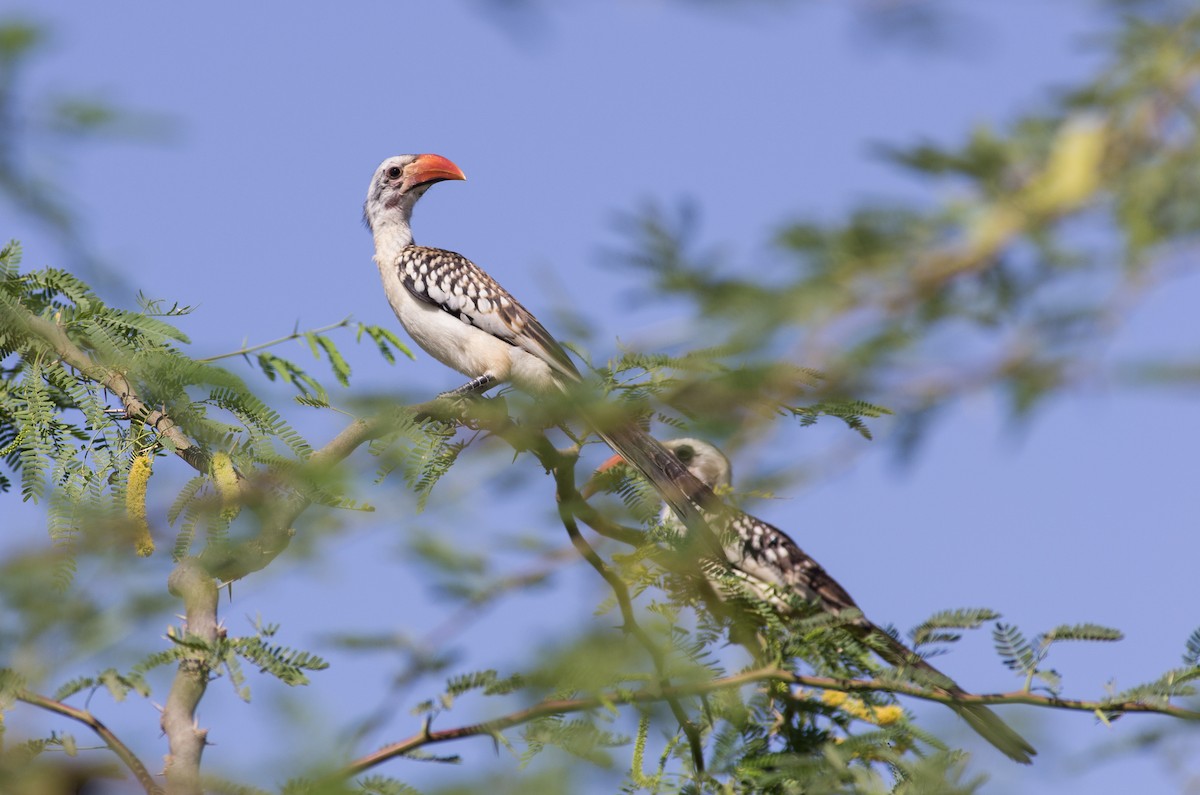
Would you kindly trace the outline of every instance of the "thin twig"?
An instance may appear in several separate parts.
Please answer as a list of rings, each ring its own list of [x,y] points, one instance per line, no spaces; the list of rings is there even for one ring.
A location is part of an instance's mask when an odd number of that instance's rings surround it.
[[[226,582],[239,579],[264,568],[286,549],[294,535],[294,523],[313,502],[313,495],[305,490],[293,489],[286,495],[272,495],[271,504],[261,517],[259,532],[251,538],[230,546],[209,546],[199,557],[200,564],[216,579]],[[371,418],[354,420],[324,446],[312,453],[305,463],[307,473],[319,472],[344,460],[362,445],[387,433],[396,423],[392,415],[378,415]],[[253,499],[256,494],[246,494],[244,499]]]
[[[245,346],[237,350],[204,358],[194,360],[201,363],[209,363],[223,359],[244,355],[291,341],[312,334],[320,334],[348,326],[352,316],[348,316],[339,322],[303,332],[295,331],[288,335],[277,339],[251,346]]]
[[[29,691],[21,691],[16,694],[17,700],[63,716],[87,726],[100,737],[131,771],[148,795],[161,795],[164,791],[155,781],[145,766],[132,750],[127,746],[102,722],[89,712]]]
[[[565,564],[578,564],[578,552],[572,547],[562,547],[550,551],[542,556],[543,565],[500,579],[472,596],[462,605],[412,644],[413,659],[406,668],[393,677],[394,684],[386,697],[380,697],[374,711],[358,723],[353,732],[353,738],[361,738],[395,715],[399,710],[399,704],[403,696],[415,682],[418,675],[428,670],[428,660],[437,659],[437,652],[481,618],[495,601],[511,592],[534,587],[544,582]]]

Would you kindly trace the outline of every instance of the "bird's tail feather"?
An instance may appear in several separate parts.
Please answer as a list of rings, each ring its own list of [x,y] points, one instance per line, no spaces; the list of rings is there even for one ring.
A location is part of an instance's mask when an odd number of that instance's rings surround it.
[[[979,735],[1011,759],[1023,764],[1031,764],[1033,756],[1037,753],[1034,747],[1000,718],[996,713],[984,705],[951,703],[950,707]],[[887,639],[883,645],[877,648],[878,653],[889,663],[901,668],[909,666],[920,670],[928,685],[951,696],[963,696],[968,695],[956,683],[935,667],[919,657],[905,645],[874,625],[870,625],[870,630],[881,635]]]
[[[1031,764],[1033,756],[1037,753],[1033,746],[1007,724],[994,712],[986,706],[974,704],[956,704],[951,707],[975,732],[1011,759],[1023,764]]]
[[[1025,738],[1018,734],[994,712],[981,704],[954,704],[953,709],[980,737],[989,742],[1007,757],[1024,765],[1031,765],[1038,752]]]
[[[699,508],[715,500],[712,491],[689,471],[679,460],[654,438],[633,423],[616,428],[604,428],[593,425],[600,437],[630,465],[637,469],[653,486],[689,529],[697,529],[696,538],[709,537],[715,544],[715,539]]]

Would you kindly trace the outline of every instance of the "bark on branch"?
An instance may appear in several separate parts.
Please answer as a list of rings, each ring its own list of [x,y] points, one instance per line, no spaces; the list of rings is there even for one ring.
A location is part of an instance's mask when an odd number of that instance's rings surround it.
[[[89,712],[29,691],[20,691],[16,696],[17,700],[63,716],[87,726],[103,740],[133,774],[147,795],[162,795],[163,789],[156,783],[144,764],[131,749],[127,746],[101,721]]]
[[[103,386],[120,400],[127,415],[132,419],[143,423],[171,442],[177,455],[199,472],[207,474],[210,461],[208,454],[185,434],[163,411],[149,407],[137,393],[128,379],[122,372],[99,363],[72,341],[61,326],[23,310],[17,309],[8,313],[13,321],[17,324],[33,339],[39,340],[61,363],[78,371],[87,378]]]
[[[572,543],[584,558],[600,575],[611,588],[617,600],[624,624],[623,629],[632,634],[649,654],[659,678],[659,684],[664,692],[671,688],[670,680],[666,672],[666,659],[663,650],[637,622],[628,588],[623,579],[607,565],[580,533],[572,508],[581,501],[575,487],[574,474],[576,457],[559,456],[554,469],[560,518]],[[701,733],[677,698],[665,696],[668,705],[688,740],[694,766],[697,776],[704,774],[705,766]]]
[[[342,779],[360,774],[389,760],[409,754],[423,747],[476,736],[494,737],[505,730],[546,717],[598,710],[609,710],[612,706],[654,703],[667,700],[699,696],[728,689],[768,682],[777,682],[809,688],[850,693],[867,692],[887,692],[944,704],[1029,705],[1073,711],[1133,714],[1157,714],[1200,722],[1200,712],[1165,704],[1076,700],[1038,695],[1025,691],[990,694],[966,694],[956,695],[928,690],[917,685],[881,679],[841,679],[797,674],[783,669],[768,667],[707,681],[656,689],[610,691],[598,697],[571,699],[551,699],[488,721],[437,731],[427,727],[405,739],[388,745],[349,764],[338,773]],[[797,700],[805,698],[802,694],[793,693],[791,697]]]
[[[204,649],[197,649],[189,652],[180,662],[162,713],[161,726],[168,739],[169,749],[164,768],[168,791],[173,795],[201,795],[200,770],[201,757],[207,741],[207,730],[199,727],[195,711],[206,690],[212,662]],[[169,591],[183,601],[186,612],[186,633],[211,647],[216,645],[222,632],[217,619],[218,590],[216,582],[193,558],[186,558],[179,563],[168,579]]]

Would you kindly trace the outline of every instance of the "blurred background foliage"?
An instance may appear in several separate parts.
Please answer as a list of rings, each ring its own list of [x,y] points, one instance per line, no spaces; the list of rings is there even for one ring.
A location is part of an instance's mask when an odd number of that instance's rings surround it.
[[[895,413],[902,431],[891,436],[901,457],[913,456],[933,423],[964,396],[984,391],[1001,393],[1017,422],[1082,383],[1101,378],[1137,387],[1196,387],[1200,357],[1114,361],[1106,344],[1145,292],[1192,270],[1200,215],[1200,13],[1187,2],[1111,0],[1094,4],[1106,32],[1093,44],[1104,56],[1091,80],[1065,88],[1019,119],[980,125],[962,142],[887,142],[876,153],[919,182],[936,186],[938,202],[871,202],[833,220],[796,218],[764,232],[770,258],[742,261],[701,245],[696,207],[651,204],[630,210],[620,221],[621,241],[608,258],[689,310],[691,346],[659,361],[633,357],[623,364],[642,374],[630,398],[649,401],[684,430],[740,442],[766,435],[783,406],[826,407],[853,425],[880,405]],[[125,287],[87,242],[86,223],[71,210],[70,161],[78,145],[103,140],[145,143],[173,134],[169,121],[90,93],[31,97],[23,90],[22,71],[43,52],[51,33],[28,22],[0,24],[0,190],[8,209],[56,232],[74,260],[61,265],[95,283],[102,295],[120,294]],[[0,630],[7,665],[29,668],[51,647],[61,652],[60,664],[112,646],[114,634],[172,603],[158,579],[131,575],[122,594],[101,593],[128,557],[109,548],[101,535],[83,535],[68,549],[35,549],[6,560],[0,586],[6,619]],[[571,556],[552,546],[519,549],[523,560],[536,551],[538,564],[516,576],[478,555],[465,557],[426,533],[412,545],[471,621],[509,590],[543,587],[549,571]],[[855,4],[862,35],[887,46],[952,48],[976,35],[969,5],[917,0],[863,0]],[[530,676],[542,693],[596,687],[567,681],[618,651],[636,654],[587,633],[545,653]],[[384,705],[396,704],[420,676],[444,673],[453,661],[405,638],[349,636],[329,639],[340,647],[397,652],[406,663]],[[763,790],[786,792],[788,775],[803,776],[823,791],[884,791],[896,785],[869,766],[843,777],[834,764],[759,770]],[[570,753],[607,765],[626,750],[603,750],[630,737],[608,736],[591,724],[538,725],[526,737],[535,745],[549,736]],[[977,786],[950,757],[936,756],[914,765],[891,757],[903,791],[970,791]],[[519,38],[554,34],[543,4],[535,0],[476,0],[473,4]],[[227,544],[227,532],[252,534],[255,517],[230,513],[216,486],[203,493],[197,483],[190,495],[208,498],[195,515],[196,526],[220,526],[202,542]],[[275,356],[257,362],[267,379],[293,385],[314,408],[327,408],[327,377]],[[719,704],[754,714],[754,730],[723,748],[727,773],[746,760],[732,750],[759,741],[771,716],[767,704]],[[299,410],[257,381],[257,374],[221,384],[290,415]],[[689,0],[713,14],[762,14],[786,0],[753,3]],[[287,425],[253,423],[266,409],[245,414],[245,433],[272,442],[293,439]],[[444,435],[415,442],[419,467],[467,438]],[[79,577],[65,590],[57,583],[65,555],[109,576]],[[323,332],[307,339],[342,381],[337,343]],[[256,442],[242,446],[239,467],[281,463]],[[127,471],[111,461],[103,473],[119,510]],[[10,396],[24,375],[12,354],[0,364]],[[356,487],[332,480],[330,505],[358,498]],[[196,368],[206,374],[173,385],[182,392],[213,383],[215,369]],[[110,664],[128,666],[147,651],[142,637]],[[116,435],[111,446],[128,459],[143,438]],[[792,749],[820,747],[826,737],[795,737]],[[452,622],[429,635],[440,643],[462,630]],[[1145,743],[1169,748],[1169,735],[1151,732]],[[0,447],[11,447],[18,431],[14,420]],[[736,181],[739,162],[717,162]],[[638,786],[672,788],[652,775]],[[648,668],[628,673],[631,681],[654,675]],[[572,789],[556,778],[543,791]],[[698,636],[711,639],[717,630],[701,626]],[[215,444],[223,431],[212,430],[203,439]],[[58,393],[59,407],[79,407]]]
[[[26,71],[53,48],[53,32],[40,24],[25,19],[6,19],[0,30],[0,191],[9,209],[36,222],[57,236],[71,260],[62,264],[92,279],[116,279],[116,270],[104,266],[102,257],[87,242],[85,221],[72,207],[71,174],[74,154],[84,145],[93,142],[144,144],[169,140],[174,128],[164,116],[122,108],[115,99],[84,87],[48,94],[30,94],[24,79]]]
[[[644,271],[658,292],[678,296],[696,309],[695,337],[705,345],[730,345],[740,362],[796,362],[825,374],[820,392],[856,396],[889,406],[903,423],[895,439],[908,455],[932,419],[965,394],[994,388],[1004,394],[1014,418],[1023,418],[1042,403],[1087,379],[1114,379],[1137,385],[1184,381],[1197,370],[1195,360],[1143,362],[1107,361],[1106,344],[1143,292],[1190,270],[1200,216],[1200,153],[1197,135],[1197,51],[1200,17],[1191,12],[1163,23],[1130,16],[1106,36],[1107,62],[1093,81],[1061,92],[1051,106],[998,129],[981,125],[959,146],[929,142],[879,146],[878,153],[919,179],[942,185],[947,200],[931,208],[882,201],[854,209],[843,222],[795,219],[773,233],[773,261],[735,262],[695,248],[695,213],[655,205],[624,219],[628,247],[613,259]],[[898,3],[880,13],[934,13],[922,3]],[[1165,4],[1144,4],[1166,15]]]

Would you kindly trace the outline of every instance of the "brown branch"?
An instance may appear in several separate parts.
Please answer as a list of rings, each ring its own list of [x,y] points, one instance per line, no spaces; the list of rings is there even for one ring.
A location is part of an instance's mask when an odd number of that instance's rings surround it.
[[[650,655],[659,679],[660,686],[665,691],[670,688],[670,680],[667,674],[665,656],[662,650],[636,620],[628,587],[621,577],[605,563],[580,533],[573,511],[576,504],[584,501],[574,486],[574,467],[577,457],[561,455],[554,469],[560,518],[574,546],[608,584],[616,597],[622,617],[625,631],[631,633]],[[702,775],[705,769],[703,746],[700,732],[676,697],[665,697],[668,705],[688,740],[697,775]]]
[[[72,368],[116,395],[130,419],[144,423],[169,442],[178,456],[201,474],[209,475],[211,456],[163,411],[151,408],[137,392],[124,373],[98,362],[69,338],[62,326],[20,309],[12,309],[8,315],[33,339],[40,340],[43,347],[65,366]],[[290,540],[292,523],[312,502],[311,498],[294,492],[281,508],[271,511],[259,536],[230,549],[211,551],[202,557],[202,562],[218,579],[233,580],[264,567],[285,548]],[[390,425],[388,417],[377,417],[372,419],[355,421],[324,447],[311,455],[306,464],[319,469],[345,459],[360,445],[384,433]],[[412,411],[420,416],[441,401],[434,401],[429,404],[413,407]],[[259,496],[247,492],[243,500],[250,504]],[[239,479],[248,492],[254,491],[239,473]]]
[[[262,343],[251,345],[244,344],[240,349],[197,359],[196,361],[202,363],[209,363],[223,359],[240,356],[247,357],[251,353],[275,346],[310,335],[322,334],[337,329],[347,327],[351,321],[351,316],[347,316],[339,322],[301,332],[298,331],[298,324],[294,331],[289,335]]]
[[[176,454],[200,474],[209,474],[212,457],[163,411],[149,407],[122,371],[99,363],[71,340],[60,325],[18,308],[9,312],[11,319],[64,365],[74,369],[116,395],[130,418],[144,423],[170,442]],[[312,504],[312,497],[302,489],[291,489],[291,494],[280,500],[267,484],[258,488],[239,473],[239,482],[243,488],[242,501],[247,504],[263,501],[264,496],[272,497],[272,504],[261,519],[261,528],[257,536],[230,547],[209,547],[200,557],[201,564],[219,581],[233,581],[265,567],[290,544],[295,520]],[[543,433],[517,425],[509,418],[504,400],[435,400],[407,408],[414,419],[448,421],[484,429],[503,438],[518,451],[533,451],[548,470],[557,453]],[[386,433],[394,421],[388,416],[356,420],[307,460],[308,469],[319,471],[345,459],[361,445]],[[622,540],[634,543],[628,533]]]
[[[604,537],[636,547],[640,547],[646,543],[646,532],[622,525],[607,518],[576,492],[577,499],[572,502],[572,512],[595,532]]]
[[[170,591],[184,600],[188,633],[211,645],[217,642],[222,632],[217,620],[217,580],[232,581],[264,568],[287,547],[293,534],[292,523],[313,503],[309,493],[293,490],[264,514],[259,533],[251,539],[229,547],[209,547],[200,556],[182,560],[167,580]],[[195,716],[196,708],[204,694],[209,676],[209,662],[202,650],[181,661],[163,711],[162,726],[170,745],[165,771],[171,792],[200,793],[200,761],[208,732],[198,727]],[[308,472],[327,468],[345,459],[364,443],[385,433],[392,424],[392,418],[381,416],[366,420],[356,420],[308,458]]]
[[[171,795],[201,795],[200,764],[207,737],[207,730],[199,728],[196,717],[196,709],[205,692],[210,674],[210,661],[207,649],[188,650],[180,662],[162,713],[161,726],[170,746],[163,770]],[[181,598],[186,608],[186,635],[198,638],[210,647],[216,645],[222,632],[217,620],[218,590],[216,582],[195,558],[184,558],[176,567],[168,579],[168,588],[172,594]]]
[[[181,560],[168,579],[168,590],[183,600],[186,614],[186,632],[211,646],[219,640],[216,579],[233,580],[265,567],[289,545],[295,519],[313,502],[310,495],[295,490],[266,510],[258,535],[233,547],[207,549],[200,557]],[[26,312],[14,311],[10,316],[64,365],[75,369],[117,396],[130,418],[145,423],[170,443],[178,456],[201,474],[209,474],[211,456],[162,411],[148,407],[122,372],[98,363],[68,337],[61,326]],[[161,724],[170,746],[164,769],[168,789],[173,793],[201,794],[200,765],[207,734],[196,721],[196,709],[205,692],[210,672],[206,651],[197,650],[181,660],[164,706]],[[319,470],[344,459],[363,443],[383,433],[390,424],[386,418],[355,421],[309,458],[308,466]],[[123,747],[108,742],[147,787],[144,766]],[[243,489],[243,499],[248,502],[259,496],[249,487]],[[98,732],[103,727],[97,720],[93,726]],[[82,721],[85,713],[70,716]]]
[[[242,497],[248,503],[267,503],[259,518],[260,528],[256,535],[244,541],[226,546],[209,546],[198,556],[199,563],[215,578],[224,582],[234,581],[264,568],[286,549],[294,535],[294,523],[313,502],[312,493],[303,487],[293,488],[284,496],[273,493],[268,483],[258,489],[262,496],[274,499],[263,500],[257,492],[253,485]],[[321,448],[313,452],[304,464],[303,477],[314,477],[349,457],[358,447],[387,433],[396,423],[395,416],[380,415],[367,419],[356,419]]]
[[[63,716],[85,725],[98,735],[132,772],[148,795],[160,795],[164,791],[156,782],[136,754],[127,746],[101,721],[89,712],[29,691],[21,690],[15,695],[17,700]]]
[[[294,533],[293,523],[314,502],[311,490],[293,486],[284,497],[275,492],[266,478],[246,478],[239,473],[242,501],[248,505],[267,503],[260,517],[260,530],[254,537],[227,547],[209,546],[200,556],[181,560],[167,581],[170,592],[184,600],[187,633],[212,646],[221,634],[217,616],[217,580],[232,581],[264,568],[287,548]],[[65,366],[72,368],[117,396],[130,419],[144,423],[169,442],[178,456],[199,473],[209,475],[212,457],[162,410],[149,408],[123,372],[99,363],[71,340],[60,325],[20,310],[11,313],[17,324]],[[199,728],[195,712],[206,690],[211,663],[205,651],[198,650],[181,660],[160,721],[170,747],[164,770],[170,792],[200,793],[200,759],[207,741],[207,730]],[[542,431],[519,426],[509,418],[503,401],[458,401],[436,400],[407,409],[419,421],[434,419],[482,428],[503,438],[518,451],[532,450],[549,472],[562,459]],[[359,446],[386,433],[395,423],[390,416],[356,420],[306,460],[304,475],[312,476],[350,456]],[[675,701],[671,704],[696,749],[699,736]],[[634,544],[636,536],[626,532],[622,539]],[[144,773],[144,766],[130,755],[137,767]],[[702,769],[703,759],[699,755],[696,768]],[[636,628],[629,611],[627,623]],[[573,540],[583,541],[576,530]],[[655,661],[661,670],[661,653]]]
[[[502,731],[545,717],[609,708],[614,705],[655,703],[671,698],[693,697],[728,689],[766,682],[780,682],[809,688],[845,692],[887,692],[945,704],[1009,705],[1016,704],[1094,713],[1098,711],[1128,714],[1159,714],[1182,719],[1200,721],[1200,712],[1173,706],[1134,702],[1089,701],[1037,695],[1024,691],[990,694],[949,693],[926,690],[917,685],[880,679],[842,679],[803,675],[772,667],[768,667],[708,681],[654,690],[615,690],[593,698],[546,700],[527,708],[487,721],[439,731],[425,729],[403,740],[388,745],[349,764],[339,772],[338,778],[347,778],[359,774],[388,760],[409,754],[425,746],[476,736],[494,737]]]
[[[1074,711],[1132,714],[1160,714],[1180,719],[1200,721],[1200,711],[1186,709],[1169,704],[1156,704],[1137,701],[1092,701],[1077,699],[1065,699],[1054,696],[1042,696],[1023,690],[991,694],[976,694],[925,689],[920,685],[879,679],[851,680],[802,675],[789,672],[779,672],[780,676],[763,676],[762,679],[776,679],[801,686],[852,693],[869,691],[888,692],[949,705],[960,704],[991,705],[1025,705]]]
[[[208,474],[210,459],[208,453],[188,437],[176,423],[161,410],[152,408],[145,403],[122,372],[99,363],[72,341],[60,325],[23,310],[11,309],[8,316],[31,337],[38,339],[62,364],[73,368],[111,392],[120,400],[126,413],[130,418],[144,423],[170,442],[176,454],[200,473]]]
[[[623,704],[655,703],[665,699],[693,696],[765,680],[761,671],[686,686],[674,686],[665,690],[645,690],[631,693],[627,690],[610,692],[599,697],[576,699],[552,699],[492,720],[446,730],[434,731],[427,727],[411,737],[384,747],[349,764],[339,772],[338,779],[354,776],[390,759],[408,754],[424,746],[480,735],[494,736],[502,731],[540,718],[598,709],[607,709],[610,705]]]
[[[298,473],[298,477],[314,480],[347,458],[362,445],[385,435],[403,421],[404,417],[453,422],[471,427],[482,427],[504,437],[519,451],[529,449],[530,440],[536,437],[554,450],[543,434],[524,430],[512,423],[504,412],[502,422],[496,410],[482,406],[479,416],[466,416],[459,401],[435,400],[353,421],[322,447],[311,454]],[[287,548],[294,533],[294,524],[301,514],[313,504],[313,492],[302,484],[291,484],[287,496],[279,496],[264,478],[264,484],[256,490],[256,481],[251,481],[241,497],[247,504],[268,503],[260,518],[261,528],[254,537],[230,546],[220,547],[210,546],[199,557],[201,564],[218,580],[227,582],[239,579],[264,568]],[[486,404],[491,401],[477,401]]]

